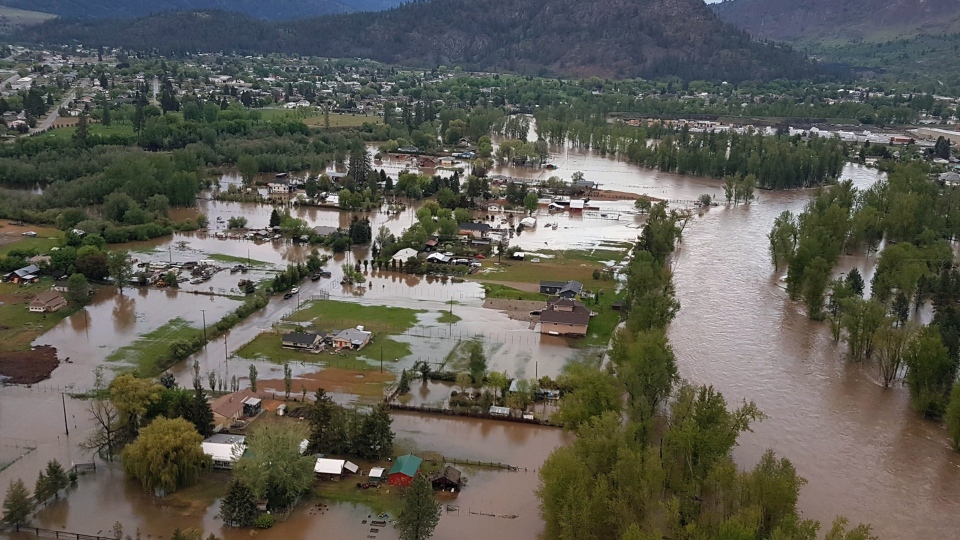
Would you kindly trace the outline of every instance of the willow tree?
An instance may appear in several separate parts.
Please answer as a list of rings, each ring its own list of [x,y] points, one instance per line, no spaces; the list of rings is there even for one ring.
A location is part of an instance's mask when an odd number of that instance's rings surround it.
[[[131,477],[139,481],[145,490],[151,492],[156,496],[161,497],[178,489],[192,484],[198,479],[202,470],[212,464],[210,457],[203,452],[201,445],[203,438],[197,431],[193,424],[182,418],[169,419],[160,417],[141,430],[138,439],[125,448],[121,454],[121,458],[125,472]]]

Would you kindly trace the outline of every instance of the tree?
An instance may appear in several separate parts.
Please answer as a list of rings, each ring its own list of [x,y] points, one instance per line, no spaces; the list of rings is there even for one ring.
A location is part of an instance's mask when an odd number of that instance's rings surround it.
[[[353,445],[356,455],[364,459],[377,460],[384,459],[392,454],[394,435],[392,428],[392,420],[389,415],[387,406],[383,403],[379,403],[370,414],[363,416]]]
[[[246,217],[240,216],[233,216],[228,219],[227,226],[228,229],[242,229],[247,227],[248,221]]]
[[[911,397],[911,403],[916,411],[927,417],[938,418],[944,414],[956,371],[956,366],[941,338],[939,330],[936,326],[928,326],[922,330],[914,340],[907,347],[904,359],[908,369],[906,379]]]
[[[612,362],[616,367],[618,378],[625,388],[628,396],[627,411],[633,421],[646,433],[653,428],[652,421],[662,403],[666,400],[679,377],[673,350],[668,341],[664,330],[657,328],[634,334],[625,329],[618,331],[613,338],[613,346],[610,354]]]
[[[86,113],[80,113],[75,131],[72,137],[75,142],[78,146],[86,146],[88,135],[88,123]]]
[[[866,300],[855,296],[844,301],[841,325],[846,332],[846,338],[849,346],[850,358],[854,361],[862,361],[866,358],[871,357],[877,332],[885,320],[885,307],[874,299]]]
[[[880,377],[885,387],[890,387],[894,380],[898,377],[904,362],[904,355],[907,347],[914,335],[913,329],[908,326],[895,327],[888,321],[881,325],[877,331],[875,340],[876,344],[875,348]]]
[[[424,474],[419,474],[414,477],[412,484],[403,496],[402,507],[397,519],[397,525],[400,540],[425,540],[431,537],[439,521],[440,504],[436,499],[430,483]]]
[[[945,413],[944,419],[950,441],[952,446],[955,450],[960,451],[960,384],[954,384],[951,391],[950,400]]]
[[[221,503],[221,507],[219,515],[225,525],[232,527],[248,527],[253,525],[256,518],[259,514],[254,494],[248,486],[239,480],[233,480],[230,485],[227,493]]]
[[[123,439],[123,434],[126,430],[125,425],[121,420],[119,411],[109,399],[95,399],[89,404],[88,411],[95,420],[95,429],[87,440],[80,444],[80,448],[96,453],[104,459],[111,461],[121,448]]]
[[[248,485],[258,498],[267,498],[268,510],[281,511],[292,507],[312,485],[314,478],[313,471],[315,460],[311,455],[300,454],[300,443],[309,436],[307,428],[300,424],[275,422],[261,425],[253,431],[246,441],[248,450],[237,462],[234,469],[234,476],[240,481]]]
[[[530,214],[537,210],[539,198],[535,191],[529,191],[525,196],[523,200],[523,206]]]
[[[470,374],[466,373],[457,373],[455,377],[455,383],[460,389],[461,393],[466,391],[466,389],[472,385],[472,378]]]
[[[482,384],[487,370],[487,364],[483,349],[482,343],[478,340],[474,340],[469,343],[467,347],[469,353],[468,368],[473,382],[478,385]]]
[[[203,389],[197,384],[189,408],[188,420],[193,423],[198,433],[204,438],[211,436],[214,432],[214,417],[212,409]]]
[[[107,256],[108,270],[110,275],[114,280],[122,296],[124,286],[132,275],[132,268],[129,253],[124,250],[117,250],[115,251],[110,251]]]
[[[255,394],[257,391],[257,379],[258,373],[255,365],[251,364],[249,367],[248,375],[250,388]]]
[[[38,503],[42,504],[54,496],[54,487],[42,470],[38,475],[35,485],[34,492],[34,500]]]
[[[111,125],[111,113],[110,108],[109,99],[105,96],[102,102],[101,124],[106,127]]]
[[[292,370],[289,365],[289,363],[284,363],[283,368],[284,375],[284,379],[285,399],[289,400],[292,387]]]
[[[52,489],[54,497],[58,497],[59,491],[65,489],[69,486],[69,478],[62,466],[58,460],[52,460],[48,462],[45,472]]]
[[[592,418],[597,417],[608,411],[619,411],[621,407],[621,399],[622,391],[618,388],[616,380],[607,372],[580,364],[571,364],[567,372],[558,379],[558,384],[564,393],[559,413],[556,418],[566,430],[576,430]]]
[[[203,438],[197,431],[193,424],[182,418],[170,419],[159,417],[142,429],[138,438],[124,449],[121,456],[124,469],[128,476],[139,481],[145,490],[160,498],[182,487],[190,485],[197,480],[202,470],[211,465],[211,458],[202,451],[201,446]]]
[[[248,154],[241,155],[237,162],[237,167],[241,175],[241,177],[245,186],[253,185],[256,179],[256,175],[260,172],[257,160],[252,156]]]
[[[788,211],[784,211],[775,219],[773,227],[768,237],[770,243],[769,247],[771,258],[776,270],[779,270],[781,264],[788,266],[796,250],[797,240],[799,233],[795,218],[792,213]]]
[[[269,221],[269,225],[271,228],[281,226],[281,216],[277,209],[278,208],[273,208],[270,217]]]
[[[329,448],[330,442],[329,434],[332,429],[332,425],[337,407],[331,398],[327,396],[324,390],[321,388],[315,392],[315,399],[310,409],[309,416],[310,427],[309,450],[314,453],[327,453],[325,450]]]
[[[72,302],[79,304],[85,304],[89,299],[89,285],[86,278],[81,273],[74,273],[67,279],[67,298]]]
[[[862,297],[865,289],[865,283],[858,269],[854,266],[846,276],[846,283],[855,294]]]
[[[406,369],[403,369],[398,384],[398,391],[399,395],[404,395],[410,392],[410,376]]]
[[[18,480],[10,482],[3,504],[3,521],[17,528],[27,523],[29,517],[33,509],[33,505],[28,491],[22,480]]]

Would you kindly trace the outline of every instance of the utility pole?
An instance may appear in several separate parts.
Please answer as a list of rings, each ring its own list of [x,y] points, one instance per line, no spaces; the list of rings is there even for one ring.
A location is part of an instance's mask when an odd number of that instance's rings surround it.
[[[62,391],[61,394],[63,410],[64,420],[66,435],[69,436],[69,430],[67,417],[65,405],[65,395]]]
[[[383,370],[383,346],[381,342],[380,351],[380,371],[382,374]]]
[[[201,311],[203,319],[203,331],[204,347],[206,347],[207,339],[206,329],[205,316],[205,310],[201,309],[200,311]]]

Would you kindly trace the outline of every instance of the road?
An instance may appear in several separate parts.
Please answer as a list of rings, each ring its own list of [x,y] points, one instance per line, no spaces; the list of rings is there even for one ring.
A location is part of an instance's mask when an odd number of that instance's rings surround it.
[[[73,97],[68,97],[57,106],[55,106],[45,119],[41,122],[37,124],[35,128],[31,130],[31,134],[42,132],[51,127],[58,118],[60,108],[68,108],[73,101]]]

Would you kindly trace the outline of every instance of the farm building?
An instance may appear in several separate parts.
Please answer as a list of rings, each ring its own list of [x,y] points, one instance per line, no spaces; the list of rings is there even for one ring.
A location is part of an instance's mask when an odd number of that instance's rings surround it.
[[[462,476],[461,471],[447,464],[444,468],[435,472],[431,476],[431,482],[434,489],[437,490],[459,492],[462,486]]]
[[[388,474],[388,484],[398,486],[409,486],[419,471],[422,463],[422,459],[412,454],[408,454],[398,457]]]

